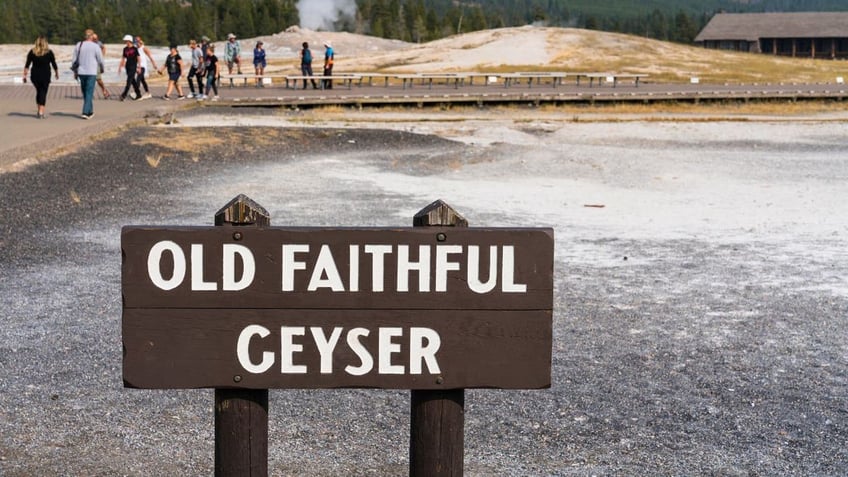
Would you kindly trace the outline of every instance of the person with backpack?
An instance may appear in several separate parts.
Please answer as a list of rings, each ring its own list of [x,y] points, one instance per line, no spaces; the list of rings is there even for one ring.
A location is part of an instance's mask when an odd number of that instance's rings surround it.
[[[308,42],[302,42],[301,59],[301,68],[302,76],[304,76],[303,83],[303,89],[307,89],[307,81],[305,77],[313,77],[313,73],[312,64],[313,59],[311,51],[309,48]],[[311,79],[313,89],[318,89],[315,79]]]
[[[103,66],[103,59],[100,47],[93,40],[93,31],[89,29],[85,33],[85,40],[77,44],[72,57],[72,68],[74,72],[74,77],[80,81],[83,98],[83,105],[81,118],[86,120],[90,119],[94,116],[93,103],[94,90],[96,82],[96,76]]]

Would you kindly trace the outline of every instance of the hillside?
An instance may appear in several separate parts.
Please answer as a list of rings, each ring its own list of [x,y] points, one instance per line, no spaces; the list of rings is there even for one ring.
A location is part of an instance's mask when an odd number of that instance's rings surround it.
[[[312,46],[314,55],[320,59],[323,51],[322,42],[330,40],[336,52],[336,71],[434,72],[439,71],[519,71],[540,70],[580,72],[619,72],[648,73],[652,82],[688,82],[691,77],[699,77],[702,82],[720,83],[785,82],[833,82],[836,76],[848,76],[844,62],[836,61],[782,58],[772,56],[711,50],[628,35],[571,28],[537,27],[528,26],[471,32],[421,44],[408,43],[343,32],[320,32],[294,27],[273,35],[241,40],[243,49],[248,56],[257,38],[262,40],[268,53],[270,72],[299,72],[298,55],[301,42],[308,41]],[[4,75],[6,83],[21,72],[21,65],[31,45],[0,45],[0,81]],[[117,71],[119,45],[109,44],[107,48],[107,81],[121,80],[111,72]],[[62,74],[66,75],[73,47],[69,45],[53,45]],[[157,61],[167,55],[167,49],[161,46],[151,46]]]
[[[337,55],[337,69],[350,71],[375,70],[398,72],[554,70],[580,72],[595,72],[612,71],[650,74],[652,81],[687,82],[695,75],[705,82],[734,83],[769,82],[832,82],[836,76],[845,76],[844,62],[784,58],[762,55],[711,50],[628,35],[571,28],[537,27],[528,26],[488,30],[457,35],[423,44],[392,43],[389,50],[374,49],[374,42],[367,37],[345,33],[322,33],[317,35],[332,39]],[[301,35],[316,35],[308,30],[284,36],[269,37],[270,43],[281,39],[296,44]],[[293,59],[277,61],[276,68],[297,68]]]

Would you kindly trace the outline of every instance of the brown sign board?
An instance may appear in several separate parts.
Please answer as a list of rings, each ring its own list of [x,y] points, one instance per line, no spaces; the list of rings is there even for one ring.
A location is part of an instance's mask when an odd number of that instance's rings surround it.
[[[300,228],[223,226],[219,227],[125,227],[122,232],[124,380],[127,387],[170,389],[193,388],[327,388],[360,387],[407,389],[503,388],[530,389],[550,387],[553,291],[553,230],[546,228]]]

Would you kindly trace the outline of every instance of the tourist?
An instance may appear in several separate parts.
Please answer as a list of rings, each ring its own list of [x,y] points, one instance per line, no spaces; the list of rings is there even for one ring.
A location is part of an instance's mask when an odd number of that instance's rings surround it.
[[[242,74],[240,62],[241,64],[240,53],[241,52],[240,43],[236,40],[236,36],[232,33],[229,33],[227,37],[227,41],[225,45],[224,59],[227,64],[228,70],[228,74],[232,74],[234,64],[237,68],[237,72],[240,76]]]
[[[180,79],[182,75],[183,66],[183,62],[178,50],[178,44],[171,44],[169,54],[163,66],[159,71],[159,75],[163,73],[163,71],[167,70],[169,80],[166,92],[162,99],[170,100],[170,93],[176,88],[178,95],[178,100],[182,100],[185,99],[182,88],[180,84]]]
[[[49,48],[47,40],[44,36],[38,36],[33,47],[28,53],[23,73],[23,81],[25,82],[31,66],[31,74],[30,78],[33,85],[36,89],[37,119],[45,119],[45,110],[47,95],[51,79],[51,66],[55,73],[55,79],[59,79],[58,67],[53,53]]]
[[[101,49],[93,40],[93,33],[86,32],[84,41],[78,43],[74,51],[71,64],[76,66],[76,70],[74,75],[80,82],[83,98],[82,118],[88,120],[94,116],[93,103],[93,97],[97,74],[103,67],[103,59]]]
[[[214,52],[215,48],[214,45],[210,44],[207,49],[204,67],[206,76],[206,94],[199,99],[205,99],[214,90],[213,102],[219,100],[217,81],[220,75],[220,65],[217,57]]]
[[[262,76],[264,75],[264,70],[267,65],[266,58],[266,53],[263,47],[263,42],[258,40],[253,52],[253,62],[255,70],[255,75],[257,76],[256,83],[256,87],[264,87]]]
[[[100,89],[104,99],[109,99],[110,95],[111,96],[104,83],[102,76],[104,69],[100,67],[96,78],[96,82]],[[92,37],[94,42],[99,46],[101,50],[101,54],[105,60],[106,51],[105,46],[99,39],[97,32],[92,32]]]
[[[191,51],[191,65],[187,77],[190,92],[187,97],[192,98],[196,97],[201,98],[203,95],[204,88],[203,85],[204,61],[204,54],[197,44],[196,40],[191,39],[189,43]],[[198,91],[197,96],[195,93],[194,81],[196,78]]]
[[[325,40],[324,45],[325,49],[325,53],[323,71],[323,76],[327,78],[331,77],[334,63],[334,51],[330,42]],[[333,85],[332,82],[332,78],[323,80],[324,89],[332,89]]]
[[[135,45],[139,52],[140,65],[139,66],[138,82],[140,86],[144,88],[145,93],[141,97],[141,99],[150,99],[152,96],[145,78],[148,69],[148,65],[152,65],[154,71],[158,69],[151,53],[140,36],[135,36]]]
[[[301,60],[301,72],[304,77],[303,81],[303,89],[307,89],[307,80],[305,77],[313,77],[313,72],[312,65],[313,57],[307,41],[302,43],[302,49],[300,54]],[[315,79],[311,79],[313,89],[318,89]]]
[[[127,76],[125,87],[120,97],[121,102],[125,100],[132,86],[136,101],[140,99],[141,95],[138,83],[137,77],[139,73],[140,66],[139,61],[139,51],[134,44],[132,35],[125,35],[123,39],[125,46],[122,53],[122,58],[118,70],[119,75],[124,68]]]

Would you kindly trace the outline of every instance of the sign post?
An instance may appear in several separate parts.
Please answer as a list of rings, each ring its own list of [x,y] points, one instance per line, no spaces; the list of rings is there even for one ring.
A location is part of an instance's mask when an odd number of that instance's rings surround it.
[[[268,389],[237,389],[215,388],[215,477],[239,476],[268,477]],[[215,214],[214,221],[216,226],[233,227],[233,240],[238,241],[241,233],[237,228],[249,226],[270,226],[270,216],[265,209],[244,195],[239,195],[231,201]]]
[[[410,439],[410,477],[462,476],[464,471],[464,411],[465,389],[447,389],[445,390],[411,390]],[[427,206],[414,216],[412,224],[416,227],[440,226],[461,227],[468,227],[468,222],[451,207],[440,200]]]

